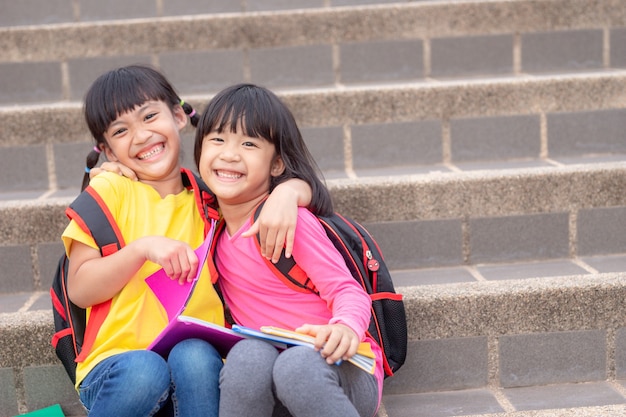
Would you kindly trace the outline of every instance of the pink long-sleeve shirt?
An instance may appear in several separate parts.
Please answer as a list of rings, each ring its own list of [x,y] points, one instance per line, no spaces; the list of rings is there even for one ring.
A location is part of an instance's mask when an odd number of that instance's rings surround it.
[[[369,341],[376,356],[375,376],[378,382],[380,400],[384,375],[382,363],[382,352],[375,342],[366,335],[371,313],[371,298],[351,275],[341,255],[328,238],[317,218],[305,208],[299,208],[292,255],[298,264],[312,280],[319,292],[319,296],[310,292],[299,292],[287,286],[267,265],[255,243],[254,238],[241,238],[241,233],[250,227],[250,220],[231,237],[226,230],[218,239],[216,262],[220,275],[219,283],[224,297],[234,319],[238,324],[256,329],[268,325],[294,330],[304,324],[344,324],[353,329],[362,341]]]

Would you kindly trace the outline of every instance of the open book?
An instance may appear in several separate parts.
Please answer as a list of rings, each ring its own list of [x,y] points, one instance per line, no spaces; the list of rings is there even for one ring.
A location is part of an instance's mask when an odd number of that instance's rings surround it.
[[[170,279],[161,268],[144,280],[163,306],[167,314],[169,322],[167,326],[147,348],[166,357],[174,346],[181,341],[191,338],[200,338],[212,344],[224,358],[237,342],[245,338],[256,338],[265,340],[279,349],[284,349],[295,345],[314,347],[314,337],[270,326],[262,327],[260,331],[245,327],[234,325],[232,330],[228,328],[196,318],[184,315],[184,310],[197,282],[208,256],[214,229],[214,224],[203,244],[195,251],[200,261],[197,274],[194,280],[181,285],[178,281]],[[375,366],[375,357],[368,342],[362,342],[356,355],[349,359],[351,363],[368,372],[373,374]]]
[[[313,348],[315,341],[314,337],[293,331],[271,326],[262,326],[260,331],[243,326],[233,325],[232,331],[250,337],[262,339],[274,344],[281,343],[290,346],[307,346]],[[361,342],[356,354],[347,361],[373,375],[375,368],[375,358],[371,346],[368,342]],[[340,360],[337,364],[341,364]]]
[[[198,338],[206,341],[212,344],[221,355],[225,358],[230,349],[239,341],[247,337],[230,329],[222,326],[189,316],[179,315],[173,319],[148,348],[149,349],[165,357],[169,354],[170,350],[178,343],[189,338]],[[281,347],[287,347],[283,345]]]
[[[224,358],[234,344],[247,337],[223,326],[192,317],[184,315],[185,308],[195,288],[196,283],[200,275],[208,257],[215,225],[214,223],[204,242],[195,251],[199,261],[198,271],[194,281],[181,284],[176,280],[170,279],[161,268],[145,279],[145,281],[162,305],[166,311],[169,323],[147,348],[166,357],[174,346],[181,341],[191,338],[199,338],[205,340],[213,345]],[[273,344],[278,348],[285,349],[286,345],[278,342]]]
[[[167,276],[162,268],[146,278],[145,281],[166,311],[169,323],[166,327],[146,349],[155,351],[165,357],[178,342],[190,338],[201,338],[213,344],[224,357],[233,345],[243,337],[222,326],[184,315],[184,311],[205,265],[209,252],[215,226],[214,222],[212,227],[203,243],[195,251],[199,261],[198,271],[193,281],[181,284],[176,280],[172,280]]]

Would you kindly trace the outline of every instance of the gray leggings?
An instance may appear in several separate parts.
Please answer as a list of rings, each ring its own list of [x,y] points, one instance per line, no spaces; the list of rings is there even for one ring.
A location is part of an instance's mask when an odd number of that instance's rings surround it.
[[[339,366],[327,364],[318,352],[308,347],[293,347],[279,353],[272,345],[259,340],[248,339],[238,342],[228,355],[220,376],[220,400],[219,413],[220,417],[244,417],[248,416],[263,417],[290,415],[297,417],[335,416],[340,417],[371,417],[376,413],[378,405],[378,389],[375,377],[359,369],[346,361]]]

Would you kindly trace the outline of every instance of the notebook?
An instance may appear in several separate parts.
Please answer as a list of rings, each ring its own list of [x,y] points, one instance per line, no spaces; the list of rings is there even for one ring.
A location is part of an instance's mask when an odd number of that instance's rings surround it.
[[[232,331],[240,334],[265,340],[274,344],[279,343],[289,346],[307,346],[313,349],[315,340],[314,337],[293,331],[271,326],[262,326],[260,330],[257,330],[243,326],[233,325]],[[375,357],[371,349],[371,345],[367,342],[361,342],[356,354],[347,361],[373,375],[375,368]],[[338,366],[341,362],[340,360],[337,364]]]

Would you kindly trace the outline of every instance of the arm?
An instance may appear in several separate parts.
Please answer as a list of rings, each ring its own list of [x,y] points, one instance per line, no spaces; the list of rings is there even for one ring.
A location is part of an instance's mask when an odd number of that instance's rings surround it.
[[[261,248],[262,255],[275,262],[279,260],[283,247],[285,248],[285,257],[291,257],[297,217],[297,207],[305,207],[309,205],[312,199],[312,189],[304,180],[292,178],[276,186],[268,198],[256,222],[241,236],[252,237],[259,232],[260,236]],[[121,164],[113,162],[105,162],[98,168],[93,168],[90,172],[90,178],[106,171],[116,173],[132,179],[138,179],[133,171]]]
[[[68,289],[70,299],[77,305],[84,308],[103,302],[113,297],[124,287],[147,260],[151,261],[163,267],[168,276],[181,282],[194,280],[198,264],[198,260],[196,254],[190,246],[183,242],[159,236],[150,236],[135,240],[115,253],[106,257],[101,257],[99,251],[79,241],[73,241],[70,248],[70,261],[68,271]]]
[[[319,293],[320,298],[326,302],[332,316],[326,324],[302,324],[296,331],[314,336],[316,340],[315,346],[326,359],[328,363],[333,363],[340,359],[348,359],[356,353],[359,344],[365,337],[371,315],[371,298],[351,274],[342,255],[334,246],[316,217],[306,210],[300,209],[299,226],[296,232],[296,238],[293,255],[298,264],[312,280]]]
[[[299,207],[305,207],[310,204],[312,197],[311,187],[304,180],[292,178],[282,183],[275,188],[268,198],[257,220],[247,231],[243,233],[241,237],[253,237],[256,233],[260,234],[261,254],[274,262],[278,261],[283,248],[285,248],[285,256],[290,257],[292,252]]]
[[[118,162],[103,162],[101,166],[92,168],[89,172],[89,176],[90,180],[101,173],[106,172],[112,172],[122,176],[124,176],[135,181],[139,180],[138,179],[135,172],[129,168],[122,164]]]

